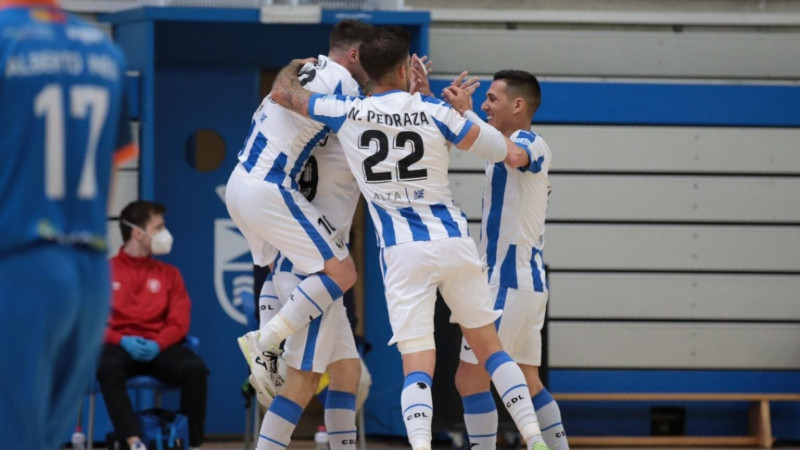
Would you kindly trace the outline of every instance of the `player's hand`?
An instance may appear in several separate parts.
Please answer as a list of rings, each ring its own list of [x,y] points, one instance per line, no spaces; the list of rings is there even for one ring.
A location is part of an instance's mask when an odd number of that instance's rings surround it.
[[[414,94],[418,92],[425,95],[432,96],[433,95],[430,89],[428,74],[432,67],[432,61],[427,56],[419,57],[415,54],[413,54],[411,64],[411,78],[410,93]]]
[[[455,78],[451,83],[451,86],[455,86],[464,89],[470,97],[477,89],[480,85],[479,77],[473,77],[466,79],[469,74],[467,71],[463,71],[460,75]],[[472,106],[470,104],[470,109]]]
[[[452,85],[445,88],[442,92],[442,97],[456,109],[462,115],[468,110],[472,109],[471,95],[466,92],[463,88]]]
[[[297,67],[297,71],[299,72],[299,70],[307,64],[315,64],[318,62],[317,58],[311,57],[310,58],[296,59],[292,60],[289,65],[295,67]]]

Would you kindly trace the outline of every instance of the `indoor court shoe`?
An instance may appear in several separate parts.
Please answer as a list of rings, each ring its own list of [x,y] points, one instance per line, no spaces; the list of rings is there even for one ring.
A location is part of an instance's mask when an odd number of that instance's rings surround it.
[[[251,383],[257,392],[262,392],[273,398],[278,392],[284,381],[282,377],[278,374],[277,360],[280,353],[280,349],[261,350],[257,342],[257,332],[251,331],[240,337],[237,341],[242,352],[249,365],[252,376]],[[259,398],[260,403],[263,398]]]
[[[531,450],[549,450],[549,447],[543,442],[535,442],[531,448]]]
[[[249,381],[250,385],[255,389],[257,401],[264,407],[268,409],[271,404],[274,398],[274,397],[267,392],[262,390],[257,387],[258,385],[255,380],[255,377],[251,374],[249,377]]]

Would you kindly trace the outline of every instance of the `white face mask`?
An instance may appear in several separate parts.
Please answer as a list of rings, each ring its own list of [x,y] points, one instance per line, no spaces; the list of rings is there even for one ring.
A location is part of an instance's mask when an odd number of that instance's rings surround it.
[[[173,237],[168,229],[164,228],[151,237],[151,250],[154,255],[164,255],[170,253],[173,242]]]
[[[164,255],[170,253],[174,238],[169,231],[165,228],[161,230],[154,235],[149,235],[143,228],[125,220],[121,221],[130,227],[139,229],[147,234],[151,237],[151,252],[155,255]]]

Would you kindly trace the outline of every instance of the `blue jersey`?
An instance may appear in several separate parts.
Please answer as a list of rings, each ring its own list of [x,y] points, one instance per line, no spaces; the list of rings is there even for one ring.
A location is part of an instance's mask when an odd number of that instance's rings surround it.
[[[0,9],[0,206],[0,255],[42,241],[81,245],[104,251],[110,178],[113,159],[135,154],[123,98],[125,64],[122,52],[98,29],[84,21],[51,6],[11,6]]]

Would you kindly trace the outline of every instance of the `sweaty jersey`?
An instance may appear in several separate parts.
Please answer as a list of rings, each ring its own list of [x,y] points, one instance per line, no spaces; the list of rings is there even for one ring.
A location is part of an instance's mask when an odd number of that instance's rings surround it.
[[[551,152],[545,141],[535,133],[525,130],[519,130],[510,135],[510,140],[529,153],[531,162],[530,167],[514,169],[509,167],[502,162],[486,164],[486,177],[483,201],[480,248],[481,254],[485,254],[489,266],[489,283],[511,288],[533,290],[539,292],[548,291],[542,257],[544,242],[545,221],[550,189],[548,174],[551,162]]]
[[[293,189],[298,189],[297,179],[317,144],[326,137],[330,130],[322,124],[308,119],[280,106],[267,95],[253,115],[249,132],[243,147],[239,153],[238,159],[248,173],[255,177]],[[306,64],[300,71],[299,78],[304,87],[313,91],[332,94],[359,95],[358,84],[349,72],[342,66],[325,56],[319,55],[317,64]]]
[[[52,6],[0,6],[0,206],[0,254],[24,247],[43,240],[87,246],[101,251],[105,251],[106,219],[112,159],[135,155],[123,99],[125,64],[122,52],[97,28]]]
[[[365,98],[312,94],[309,104],[309,117],[324,123],[339,135],[350,167],[369,206],[370,213],[376,228],[379,246],[386,247],[412,241],[425,241],[468,236],[466,215],[453,203],[447,175],[449,161],[448,142],[459,143],[473,124],[442,101],[426,96],[395,90]]]

